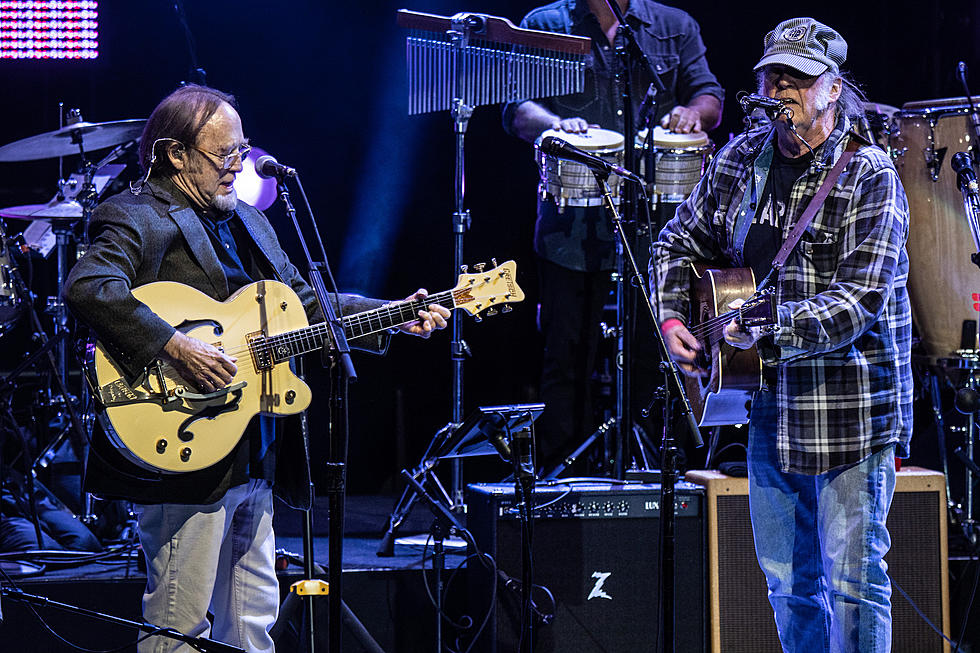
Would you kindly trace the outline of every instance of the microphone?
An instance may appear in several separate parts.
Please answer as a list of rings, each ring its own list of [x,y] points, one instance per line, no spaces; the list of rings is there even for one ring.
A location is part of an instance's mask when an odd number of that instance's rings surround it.
[[[280,164],[272,155],[264,155],[255,160],[255,170],[259,177],[266,179],[273,178],[282,179],[295,177],[297,173],[294,168]]]
[[[607,174],[615,174],[623,178],[642,183],[638,177],[627,169],[609,162],[597,156],[582,150],[559,138],[553,136],[549,136],[542,139],[536,147],[544,154],[558,158],[575,162],[585,166],[591,170]]]
[[[980,394],[975,389],[968,387],[963,387],[956,391],[954,398],[954,405],[957,411],[962,414],[967,415],[973,414],[980,410]]]
[[[954,154],[950,161],[950,165],[957,175],[957,184],[961,192],[977,193],[980,189],[976,174],[973,168],[973,161],[972,156],[966,151]]]
[[[533,443],[530,428],[525,428],[516,433],[512,434],[511,443],[511,450],[517,458],[516,462],[522,474],[528,475],[533,479],[535,475],[535,469],[533,451]]]
[[[785,113],[786,107],[782,100],[765,96],[759,94],[742,92],[738,97],[738,101],[742,108],[744,113],[749,114],[755,109],[762,109],[772,120],[779,115]]]

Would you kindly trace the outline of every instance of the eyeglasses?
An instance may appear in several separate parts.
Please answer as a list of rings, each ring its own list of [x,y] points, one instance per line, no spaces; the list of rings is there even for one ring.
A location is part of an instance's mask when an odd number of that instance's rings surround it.
[[[221,169],[230,169],[239,157],[243,162],[247,157],[252,148],[250,144],[244,143],[231,153],[225,154],[220,154],[208,151],[193,145],[186,145],[190,148],[215,158],[220,164]]]

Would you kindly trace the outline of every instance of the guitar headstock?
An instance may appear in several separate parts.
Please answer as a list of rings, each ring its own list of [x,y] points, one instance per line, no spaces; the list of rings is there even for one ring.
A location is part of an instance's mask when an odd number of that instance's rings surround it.
[[[772,326],[776,324],[776,312],[775,293],[770,289],[764,289],[756,293],[746,301],[737,309],[738,315],[737,319],[742,328]]]
[[[477,273],[467,273],[467,267],[463,266],[463,273],[459,275],[457,286],[452,290],[456,306],[475,316],[486,311],[486,315],[495,315],[498,311],[497,306],[501,305],[500,312],[508,312],[512,309],[507,304],[523,301],[524,293],[516,282],[516,263],[512,260],[499,265],[492,258],[494,267],[490,270],[484,270],[485,264],[477,264],[473,266]]]

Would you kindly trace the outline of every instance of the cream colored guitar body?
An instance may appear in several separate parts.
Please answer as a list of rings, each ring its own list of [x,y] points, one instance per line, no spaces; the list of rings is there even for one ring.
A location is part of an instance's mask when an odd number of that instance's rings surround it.
[[[109,434],[115,445],[135,463],[167,472],[191,472],[215,464],[232,451],[250,420],[257,414],[288,415],[300,412],[310,404],[312,396],[309,387],[291,371],[288,358],[263,370],[249,351],[249,336],[282,334],[309,326],[303,306],[291,288],[276,281],[263,281],[244,287],[225,302],[218,302],[193,288],[174,282],[156,282],[136,288],[132,294],[167,322],[191,336],[210,343],[237,359],[237,372],[227,389],[202,396],[170,367],[158,362],[151,366],[141,380],[131,386],[125,382],[122,372],[100,346],[96,347],[95,370],[107,415],[114,432]]]

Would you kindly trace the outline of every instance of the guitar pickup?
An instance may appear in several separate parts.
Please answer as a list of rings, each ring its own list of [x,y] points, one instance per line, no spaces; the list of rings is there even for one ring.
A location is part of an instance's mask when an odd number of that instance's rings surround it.
[[[246,340],[251,357],[256,370],[267,370],[272,368],[274,364],[271,348],[267,345],[265,334],[260,331],[246,335]]]

